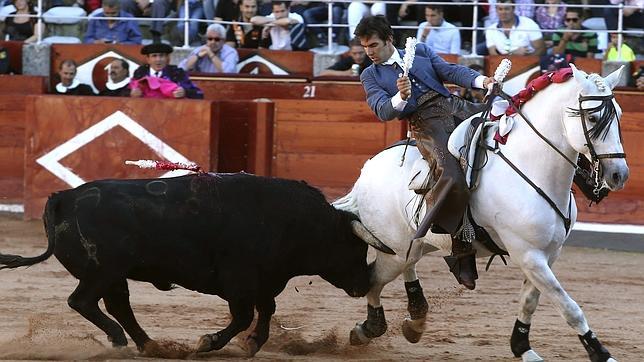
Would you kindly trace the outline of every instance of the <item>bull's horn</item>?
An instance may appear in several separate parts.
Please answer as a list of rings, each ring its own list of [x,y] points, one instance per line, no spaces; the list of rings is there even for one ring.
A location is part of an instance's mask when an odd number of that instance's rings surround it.
[[[364,241],[378,250],[391,255],[396,255],[394,251],[386,245],[370,232],[360,221],[355,220],[351,222],[352,226],[353,233]]]

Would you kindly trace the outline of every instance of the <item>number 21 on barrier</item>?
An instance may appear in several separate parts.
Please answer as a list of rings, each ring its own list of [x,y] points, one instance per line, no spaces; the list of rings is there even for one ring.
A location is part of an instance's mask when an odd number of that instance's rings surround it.
[[[315,94],[316,86],[314,85],[308,85],[304,86],[304,91],[303,98],[315,98]]]

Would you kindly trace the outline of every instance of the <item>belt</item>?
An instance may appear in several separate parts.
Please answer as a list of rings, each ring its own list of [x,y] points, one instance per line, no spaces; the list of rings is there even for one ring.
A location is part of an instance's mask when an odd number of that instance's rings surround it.
[[[439,97],[444,97],[442,94],[433,90],[429,90],[429,91],[422,95],[417,99],[417,106],[419,106],[423,105],[423,104],[436,99]]]

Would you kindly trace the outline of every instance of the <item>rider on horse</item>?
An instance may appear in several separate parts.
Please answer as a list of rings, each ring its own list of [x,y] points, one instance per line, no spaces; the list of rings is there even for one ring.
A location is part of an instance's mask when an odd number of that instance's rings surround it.
[[[452,255],[445,258],[457,280],[469,289],[474,289],[476,277],[475,251],[470,243],[459,238],[459,232],[470,196],[463,172],[458,162],[447,150],[447,141],[457,122],[461,121],[482,110],[482,106],[464,100],[450,94],[443,84],[446,81],[467,88],[484,88],[494,82],[493,78],[483,76],[467,67],[446,62],[424,44],[417,44],[414,65],[406,77],[401,69],[404,53],[393,46],[393,29],[383,16],[364,17],[356,28],[355,33],[373,64],[364,70],[361,77],[369,106],[381,120],[408,119],[418,148],[430,167],[435,184],[427,196],[427,211],[414,238],[424,237],[430,226],[433,233],[449,233],[452,237]]]

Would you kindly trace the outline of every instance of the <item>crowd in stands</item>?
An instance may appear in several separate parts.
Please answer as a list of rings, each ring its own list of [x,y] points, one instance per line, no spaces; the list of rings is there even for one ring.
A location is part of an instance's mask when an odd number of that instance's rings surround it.
[[[332,4],[332,22],[344,25],[332,28],[332,42],[349,46],[352,50],[344,60],[357,59],[351,39],[356,25],[362,17],[368,14],[384,15],[392,25],[403,25],[395,33],[395,43],[402,47],[407,36],[415,36],[438,53],[467,55],[475,48],[478,55],[537,55],[542,57],[542,67],[546,69],[559,66],[579,57],[595,58],[633,60],[642,54],[644,0],[490,0],[479,8],[479,17],[478,44],[471,46],[472,29],[457,29],[472,25],[472,6],[466,5],[445,6],[434,4],[416,4],[417,0],[402,0],[395,4],[353,2]],[[44,9],[63,6],[79,7],[91,14],[86,24],[82,43],[111,43],[140,44],[165,42],[171,45],[183,45],[185,7],[189,10],[188,39],[194,50],[180,65],[183,70],[205,72],[234,72],[238,59],[235,48],[265,48],[277,50],[306,50],[327,45],[327,27],[314,25],[327,23],[329,13],[327,3],[319,2],[246,0],[43,0]],[[0,0],[0,4],[15,6],[15,10],[5,17],[0,31],[3,40],[36,41],[37,20],[29,15],[36,14],[33,0]],[[611,29],[617,29],[617,9],[598,7],[575,7],[586,5],[618,4],[620,2],[637,7],[623,9],[623,28],[640,30],[639,34],[625,35],[620,54],[616,48],[617,36],[614,32],[599,32],[606,37],[602,43],[598,37],[598,31],[602,26],[585,27],[585,20],[591,17]],[[166,21],[145,21],[145,17],[166,18]],[[351,71],[351,67],[341,70],[336,63],[330,70]],[[357,63],[360,70],[365,66],[361,63]],[[42,31],[47,32],[44,22]]]

